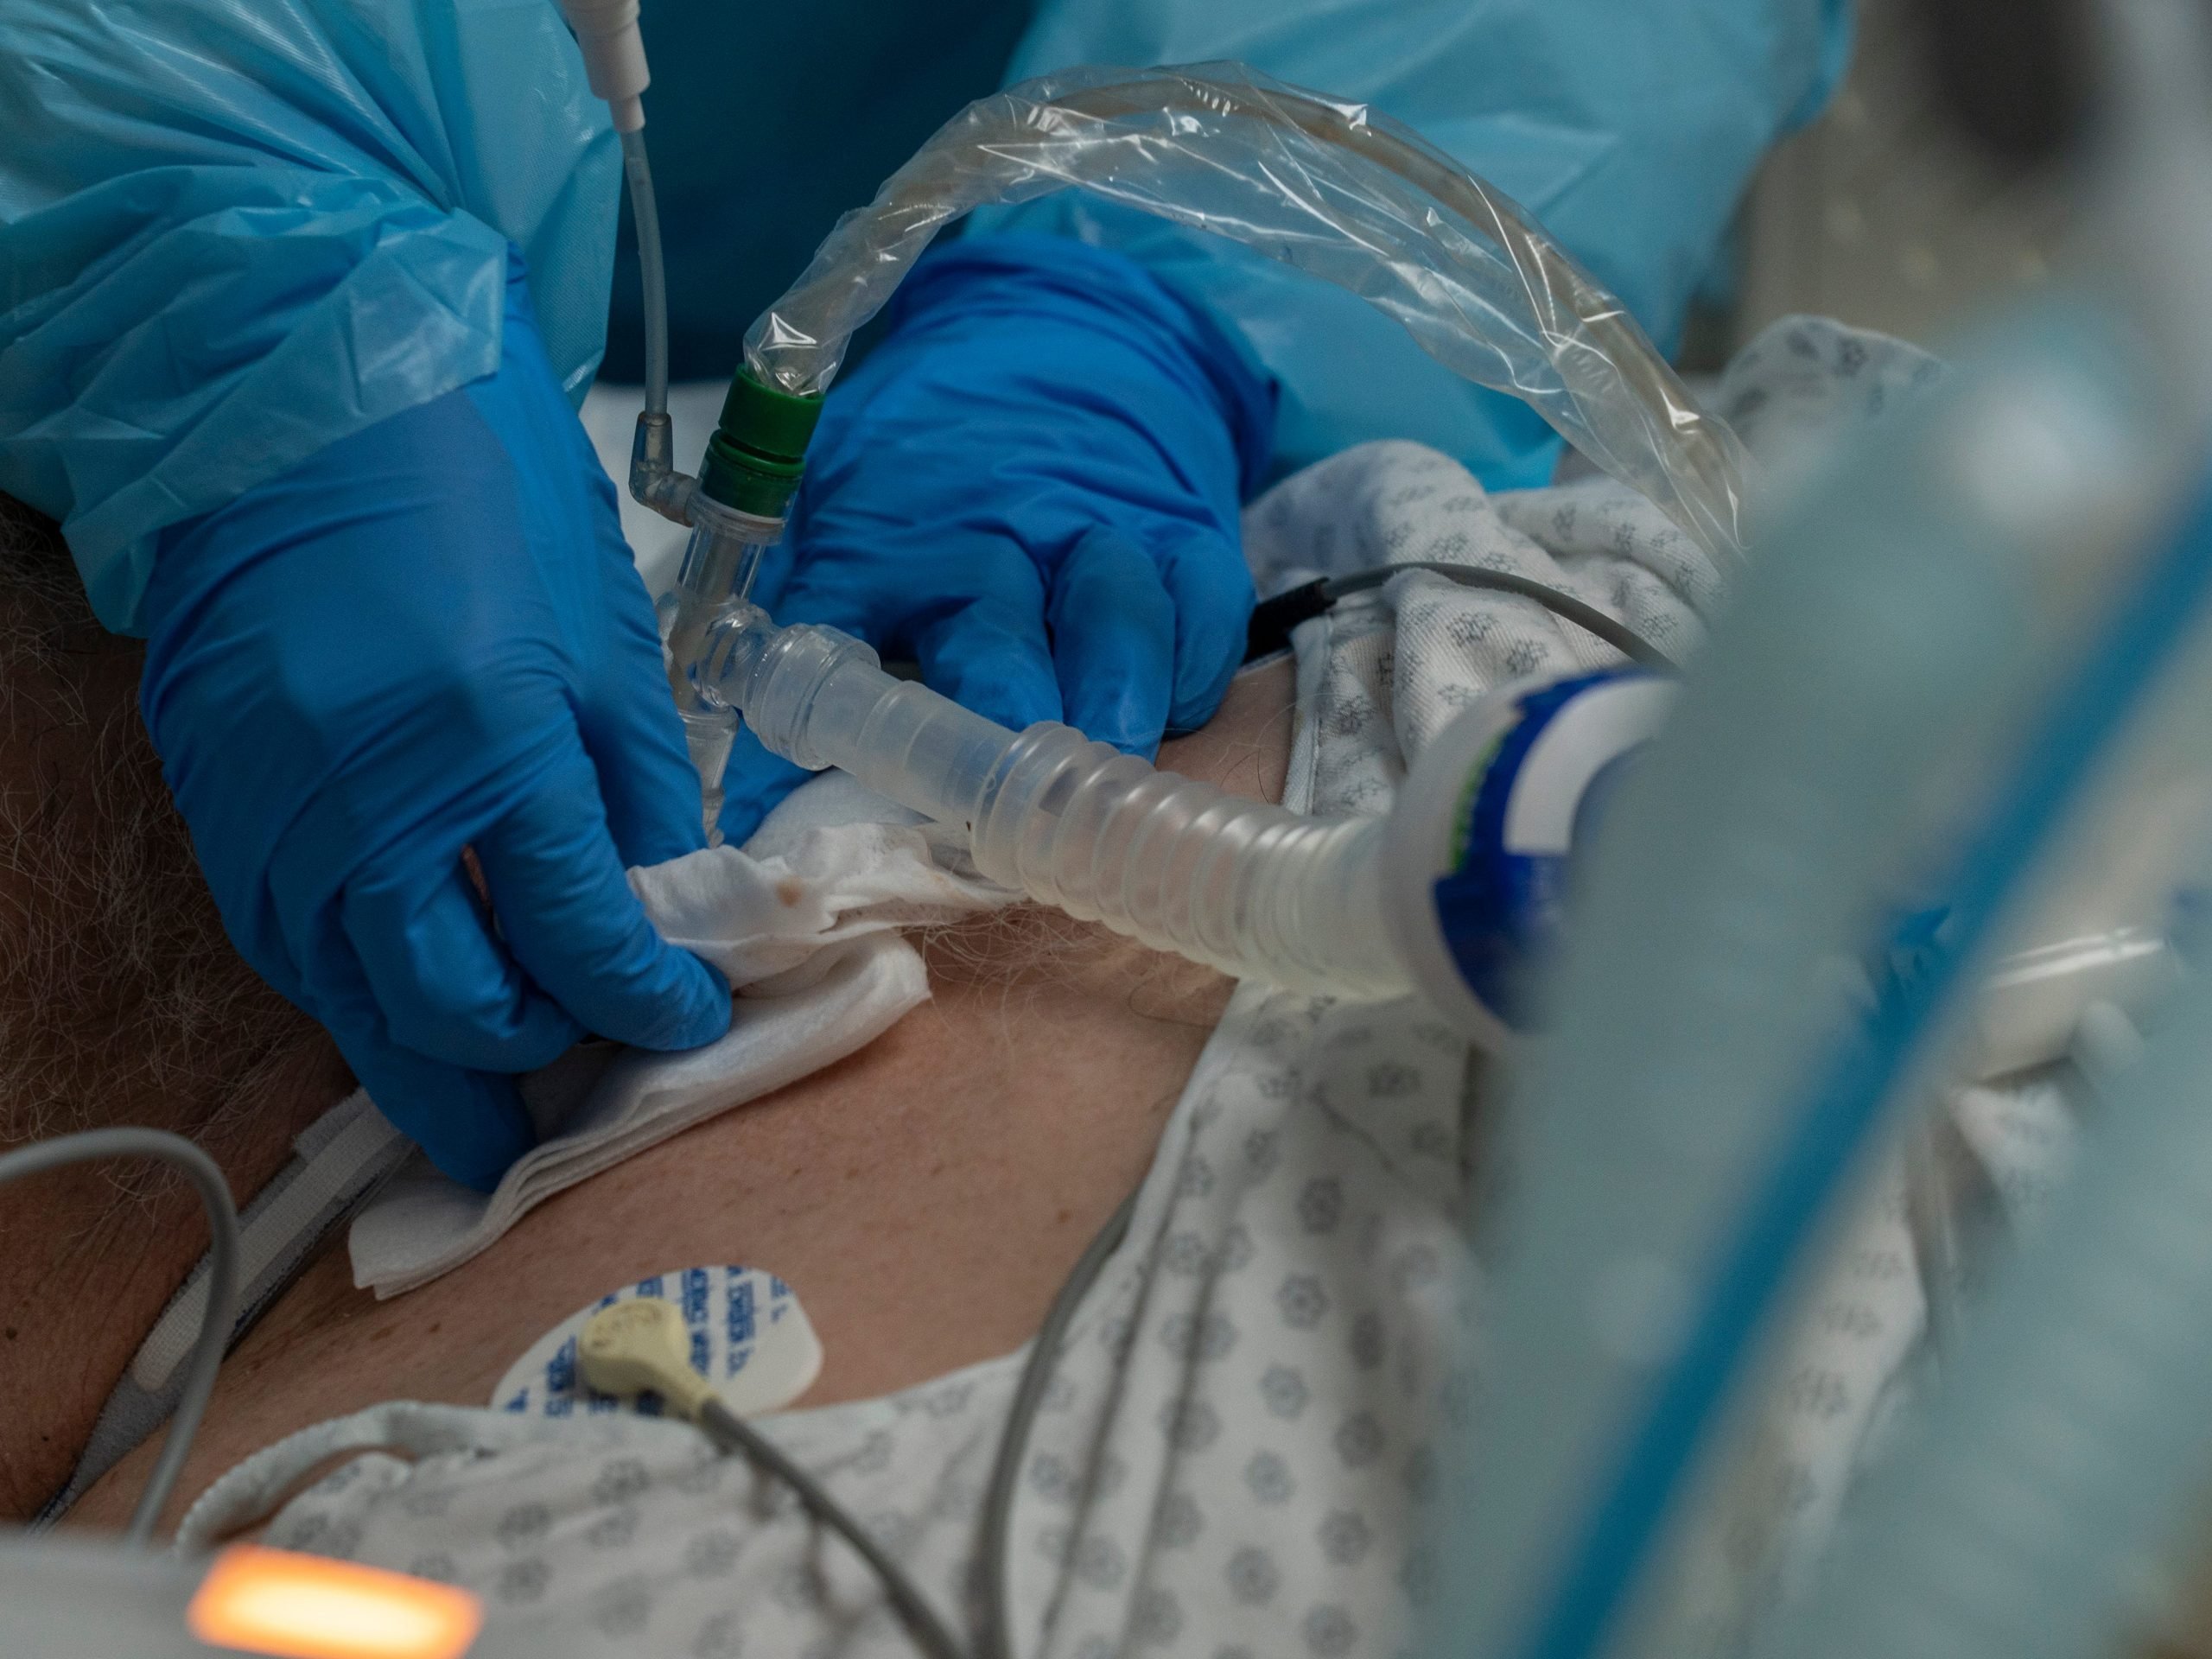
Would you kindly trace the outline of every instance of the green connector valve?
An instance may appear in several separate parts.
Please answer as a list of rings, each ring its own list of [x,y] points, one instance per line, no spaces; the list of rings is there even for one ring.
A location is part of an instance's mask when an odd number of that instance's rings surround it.
[[[804,451],[820,415],[820,395],[795,396],[765,384],[741,366],[730,387],[717,428],[708,445],[700,478],[702,493],[722,506],[766,518],[781,518],[803,474]]]

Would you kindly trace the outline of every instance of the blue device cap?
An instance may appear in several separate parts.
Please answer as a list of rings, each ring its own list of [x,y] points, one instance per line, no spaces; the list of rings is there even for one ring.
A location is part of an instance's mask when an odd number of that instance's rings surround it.
[[[1563,933],[1573,854],[1602,817],[1636,754],[1653,734],[1653,711],[1648,699],[1621,699],[1618,688],[1661,677],[1637,669],[1609,669],[1514,691],[1515,715],[1461,797],[1453,827],[1452,863],[1431,886],[1436,925],[1453,964],[1474,999],[1512,1031],[1530,1029],[1532,969],[1549,955]]]

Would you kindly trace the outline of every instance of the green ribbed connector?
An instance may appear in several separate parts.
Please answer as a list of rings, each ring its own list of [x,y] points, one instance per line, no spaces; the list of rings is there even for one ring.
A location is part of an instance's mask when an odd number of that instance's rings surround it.
[[[804,451],[821,413],[821,397],[794,395],[766,385],[741,366],[729,389],[716,431],[709,441],[701,472],[700,488],[712,500],[733,510],[769,518],[780,518],[803,474]]]

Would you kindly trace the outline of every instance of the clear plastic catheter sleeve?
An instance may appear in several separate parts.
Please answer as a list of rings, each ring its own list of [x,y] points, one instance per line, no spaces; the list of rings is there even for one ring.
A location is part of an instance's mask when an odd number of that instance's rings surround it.
[[[980,206],[1017,202],[1074,186],[1177,223],[1229,238],[1356,294],[1400,322],[1431,356],[1474,382],[1523,399],[1593,462],[1650,497],[1703,544],[1723,555],[1739,552],[1745,456],[1727,428],[1700,410],[1624,308],[1512,203],[1411,130],[1367,108],[1278,83],[1240,64],[1146,70],[1088,68],[1029,80],[968,106],[887,181],[871,204],[841,219],[797,283],[754,323],[746,340],[747,365],[756,376],[793,392],[821,392],[835,378],[851,334],[876,314],[941,226]]]

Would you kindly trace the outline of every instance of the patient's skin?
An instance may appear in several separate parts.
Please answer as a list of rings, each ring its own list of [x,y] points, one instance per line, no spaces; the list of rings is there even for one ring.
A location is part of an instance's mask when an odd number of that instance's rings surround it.
[[[827,1361],[808,1405],[877,1395],[1014,1349],[1032,1334],[1076,1256],[1149,1166],[1157,1136],[1228,997],[1227,980],[1099,933],[1027,912],[1014,925],[967,926],[930,941],[935,998],[858,1054],[788,1089],[696,1128],[545,1203],[486,1253],[435,1283],[384,1304],[352,1287],[343,1248],[329,1249],[230,1358],[165,1526],[221,1471],[286,1432],[386,1399],[484,1404],[506,1366],[547,1328],[607,1290],[659,1270],[731,1262],[771,1269],[795,1287],[823,1342]],[[1252,795],[1278,798],[1287,756],[1292,681],[1287,663],[1243,675],[1206,731],[1168,745],[1162,763]],[[122,1523],[155,1449],[147,1446],[94,1488],[72,1517],[92,1526]]]
[[[162,782],[135,703],[143,647],[99,629],[60,538],[0,496],[0,1149],[73,1130],[129,1122],[189,1136],[217,1160],[242,1202],[283,1166],[293,1136],[353,1086],[327,1035],[258,982],[229,947]],[[200,1207],[179,1177],[157,1165],[111,1162],[73,1167],[0,1189],[0,1522],[26,1517],[65,1480],[101,1406],[140,1340],[207,1243]]]

